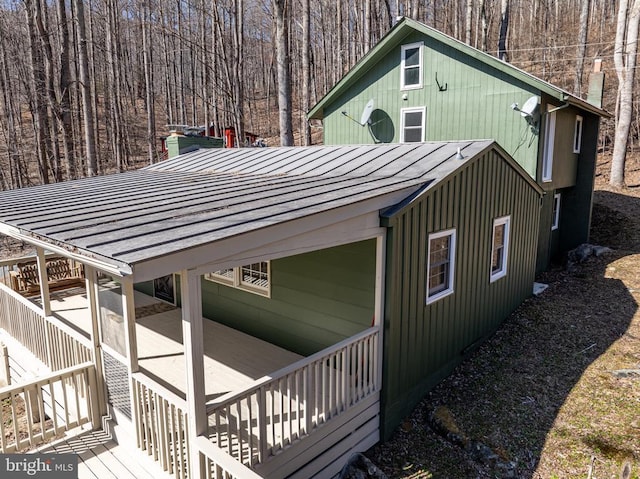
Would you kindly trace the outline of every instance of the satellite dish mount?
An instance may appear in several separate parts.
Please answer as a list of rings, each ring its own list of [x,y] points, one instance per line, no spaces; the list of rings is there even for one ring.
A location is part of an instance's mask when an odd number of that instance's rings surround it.
[[[522,107],[519,107],[517,103],[513,103],[511,107],[514,111],[518,111],[525,120],[530,127],[533,133],[537,134],[539,130],[539,108],[540,98],[534,95],[527,100]]]
[[[361,115],[360,121],[356,120],[345,111],[340,112],[345,116],[353,121],[363,127],[371,124],[371,115],[374,109],[374,100],[370,99],[365,106]]]

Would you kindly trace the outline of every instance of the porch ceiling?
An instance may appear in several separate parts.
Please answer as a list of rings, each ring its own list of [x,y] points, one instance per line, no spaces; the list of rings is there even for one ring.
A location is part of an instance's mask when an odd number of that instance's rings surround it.
[[[459,147],[466,158],[472,158],[493,143],[485,140],[392,145],[369,145],[330,147],[200,150],[136,171],[0,192],[0,232],[46,247],[103,263],[124,274],[134,274],[136,266],[146,262],[146,271],[162,272],[162,267],[149,268],[149,262],[161,264],[177,254],[182,268],[193,268],[211,260],[211,251],[220,241],[253,238],[239,243],[244,250],[258,248],[266,240],[258,233],[268,229],[270,243],[316,230],[321,225],[335,224],[392,206],[408,196],[425,183],[436,182],[451,171],[451,162]]]

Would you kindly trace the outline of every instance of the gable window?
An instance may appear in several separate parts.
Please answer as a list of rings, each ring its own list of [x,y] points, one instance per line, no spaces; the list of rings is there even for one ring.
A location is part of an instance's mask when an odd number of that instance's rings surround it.
[[[548,113],[546,119],[544,148],[543,153],[542,176],[542,182],[548,182],[552,181],[553,156],[556,124],[556,111]]]
[[[454,229],[434,233],[429,235],[428,252],[427,277],[427,296],[426,303],[429,304],[454,292],[455,244],[456,232]]]
[[[559,226],[560,205],[561,201],[561,194],[557,192],[554,196],[553,204],[552,221],[552,226],[551,230],[557,230]]]
[[[505,216],[494,220],[493,227],[493,234],[491,260],[491,270],[490,281],[492,282],[507,275],[507,267],[509,244],[510,222],[510,216]]]
[[[218,270],[204,275],[206,280],[222,284],[269,297],[270,295],[270,263],[267,261],[254,263],[237,267]]]
[[[401,119],[400,142],[402,143],[415,142],[424,142],[426,107],[418,107],[416,108],[405,108],[401,109]]]
[[[410,44],[401,46],[401,89],[413,89],[422,88],[422,42]]]
[[[576,115],[575,126],[573,146],[573,153],[580,153],[581,149],[582,133],[583,121],[583,117],[579,115]]]

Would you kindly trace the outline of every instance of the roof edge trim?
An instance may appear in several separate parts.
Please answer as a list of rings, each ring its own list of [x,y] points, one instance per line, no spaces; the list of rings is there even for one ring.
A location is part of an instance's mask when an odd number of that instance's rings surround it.
[[[129,264],[120,262],[112,263],[102,259],[93,256],[89,256],[76,252],[71,251],[66,248],[52,244],[31,234],[27,234],[15,227],[0,223],[0,233],[9,236],[37,247],[59,254],[118,277],[123,277],[133,275],[133,270]]]

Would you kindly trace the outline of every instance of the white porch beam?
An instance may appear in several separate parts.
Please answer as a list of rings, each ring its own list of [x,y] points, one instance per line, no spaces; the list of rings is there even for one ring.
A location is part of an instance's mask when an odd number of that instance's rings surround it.
[[[49,286],[46,265],[45,250],[41,247],[36,247],[37,263],[40,287],[40,292],[43,311],[45,316],[51,316],[51,307]]]
[[[208,258],[207,264],[193,264],[189,266],[201,274],[250,262],[275,259],[373,238],[385,231],[380,225],[379,209],[371,212],[344,219],[336,217],[334,222],[328,221],[326,225],[320,220],[316,223],[309,218],[305,218],[218,241],[212,244],[192,249],[185,253],[165,257],[160,261],[143,262],[134,267],[135,282],[148,280],[168,274],[167,269],[175,264],[174,271],[184,267],[186,263],[181,264],[176,260],[184,254],[188,254],[189,258],[182,258],[190,263],[194,263],[193,258]],[[299,224],[304,221],[305,229]]]
[[[206,410],[206,401],[204,371],[204,363],[203,324],[201,290],[201,276],[191,270],[181,270],[182,315],[183,340],[185,355],[186,377],[186,396],[189,422],[190,440],[194,445],[196,437],[206,434],[208,428]],[[199,479],[204,477],[204,465],[201,459],[201,455],[197,447],[191,447],[191,478]]]

